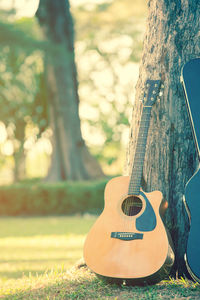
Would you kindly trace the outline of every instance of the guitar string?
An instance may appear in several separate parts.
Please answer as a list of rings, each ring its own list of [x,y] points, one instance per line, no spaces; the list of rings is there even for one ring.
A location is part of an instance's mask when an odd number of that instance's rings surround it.
[[[132,181],[134,178],[134,168],[136,163],[136,159],[137,151],[139,140],[141,126],[142,122],[142,118],[144,109],[144,107],[142,107],[142,111],[140,121],[139,129],[138,133],[136,146],[135,153],[133,161],[132,170],[130,177],[130,180],[128,190],[129,190],[128,194],[130,194],[126,200],[125,205],[125,211],[129,218],[126,218],[125,225],[125,230],[123,231],[131,232],[130,228],[132,224],[132,218],[130,218],[130,213],[131,197],[133,200],[132,191]]]
[[[127,232],[131,232],[132,218],[130,218],[130,212],[131,202],[131,198],[133,201],[132,188],[132,181],[134,178],[134,168],[136,163],[137,151],[138,146],[142,122],[143,121],[142,119],[144,110],[144,106],[143,106],[140,120],[139,129],[138,133],[136,146],[135,153],[132,166],[132,171],[130,176],[130,180],[128,190],[128,195],[130,192],[130,196],[129,194],[128,197],[125,201],[125,210],[126,216],[127,214],[129,218],[126,218],[125,223],[125,227],[124,231]]]
[[[140,184],[139,184],[137,179],[137,181],[135,181],[135,186],[133,185],[132,180],[134,180],[134,175],[136,175],[136,180],[138,175],[136,170],[136,174],[132,168],[132,174],[131,172],[129,187],[129,192],[131,189],[131,195],[126,199],[125,200],[125,210],[126,214],[130,217],[133,216],[133,218],[129,219],[127,219],[126,225],[125,232],[131,232],[133,227],[132,220],[136,221],[137,217],[136,217],[140,212],[142,209],[143,203],[141,203],[142,201],[139,196],[139,201],[135,201],[138,198],[134,199],[135,190],[136,192],[139,187],[139,192],[140,194],[141,180],[140,178]],[[135,155],[133,163],[133,168],[136,160],[140,161],[140,164],[142,159],[142,166],[144,162],[145,151],[148,132],[150,120],[151,110],[152,107],[150,107],[150,111],[145,109],[144,110],[145,106],[143,106],[139,129]],[[137,148],[140,147],[141,149],[141,145],[143,147],[143,151],[138,153]],[[139,169],[139,177],[142,176],[142,167],[140,171]],[[137,158],[137,157],[139,153],[139,158]],[[139,139],[140,137],[141,141]]]
[[[129,212],[130,214],[129,208],[131,200],[132,195],[132,191],[130,192],[130,191],[132,188],[131,184],[133,179],[134,173],[135,162],[137,151],[139,136],[140,134],[140,130],[142,122],[142,114],[143,116],[144,107],[142,107],[142,111],[140,120],[139,129],[138,133],[136,146],[135,151],[135,153],[132,166],[132,172],[131,172],[129,184],[128,189],[128,194],[130,193],[131,194],[127,196],[130,198],[128,198],[125,203],[125,207],[126,215],[127,213],[129,218],[126,218],[125,221],[125,230],[123,231],[131,232],[131,229],[130,229],[132,222],[132,217],[130,220]]]

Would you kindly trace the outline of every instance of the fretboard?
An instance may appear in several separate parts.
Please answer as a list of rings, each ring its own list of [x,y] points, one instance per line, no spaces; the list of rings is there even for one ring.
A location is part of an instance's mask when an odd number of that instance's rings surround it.
[[[138,135],[137,142],[133,164],[132,170],[130,178],[128,193],[130,195],[139,195],[140,192],[141,182],[143,171],[143,167],[146,148],[146,144],[147,140],[149,126],[152,106],[143,106],[142,114],[140,124]]]

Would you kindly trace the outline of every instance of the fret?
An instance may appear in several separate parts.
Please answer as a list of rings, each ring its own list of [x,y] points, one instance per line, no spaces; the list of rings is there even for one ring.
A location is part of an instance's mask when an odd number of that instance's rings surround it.
[[[145,148],[146,144],[147,143],[142,143],[144,144],[140,144],[140,145],[137,149],[135,153],[137,152],[140,151],[138,152],[143,153],[143,157],[145,155],[145,151],[143,149]],[[137,151],[137,150],[138,150],[139,151]],[[136,158],[135,157],[135,159],[136,159]]]
[[[135,159],[138,161],[142,161],[144,157],[145,153],[142,155],[138,155],[136,152],[135,157]]]
[[[145,148],[143,147],[146,146],[146,138],[144,142],[144,140],[140,141],[136,148],[136,149],[141,151]]]
[[[137,149],[138,151],[136,151],[135,155],[142,157],[145,153],[145,151],[139,151],[139,148]]]
[[[142,136],[138,138],[138,142],[143,141],[146,139],[144,136]]]
[[[138,152],[139,153],[141,154],[140,157],[141,158],[143,158],[144,154],[145,156],[145,151],[143,151],[143,146],[142,146],[136,150],[135,153],[135,160],[139,158],[136,156]],[[137,152],[137,150],[138,150],[138,151]]]
[[[141,169],[140,172],[134,173],[133,172],[131,177],[134,178],[135,178],[134,183],[136,179],[137,180],[138,177],[139,178],[139,176],[137,176],[141,173]],[[138,179],[138,180],[139,181],[141,180]]]
[[[129,191],[133,190],[140,189],[140,184],[137,185],[133,186],[131,186],[129,187]]]
[[[140,126],[144,125],[142,126],[146,125],[149,125],[149,121],[148,120],[144,120],[140,122]],[[141,126],[141,128],[142,128],[142,127]]]
[[[139,188],[140,190],[140,184],[136,184],[138,185],[131,186],[129,187],[129,191],[133,190],[134,189],[138,189]]]

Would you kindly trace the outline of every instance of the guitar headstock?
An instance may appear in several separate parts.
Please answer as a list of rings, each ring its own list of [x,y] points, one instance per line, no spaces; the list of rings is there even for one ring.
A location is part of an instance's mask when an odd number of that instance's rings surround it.
[[[161,84],[161,80],[147,80],[145,84],[144,98],[143,103],[144,106],[152,106],[155,102],[157,99],[157,98],[159,95]]]

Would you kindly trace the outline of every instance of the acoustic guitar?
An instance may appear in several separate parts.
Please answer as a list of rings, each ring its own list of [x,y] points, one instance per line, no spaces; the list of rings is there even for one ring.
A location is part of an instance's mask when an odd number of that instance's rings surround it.
[[[161,82],[158,80],[147,80],[143,103],[142,112],[139,129],[131,176],[122,176],[111,179],[107,184],[105,188],[105,203],[104,210],[91,229],[86,239],[84,246],[84,258],[88,267],[98,275],[110,282],[121,284],[124,283],[133,285],[138,284],[151,284],[159,281],[167,276],[174,261],[174,254],[170,243],[170,239],[162,220],[162,216],[167,207],[160,191],[155,191],[148,193],[144,192],[141,188],[141,183],[148,131],[152,106],[155,102],[158,96]]]
[[[193,279],[200,283],[200,232],[199,234],[200,226],[200,193],[199,195],[200,176],[199,165],[194,175],[190,179],[186,185],[185,191],[184,202],[190,221],[190,227],[189,236],[187,241],[186,256],[185,254],[186,265],[189,272]],[[198,159],[200,162],[200,152],[199,148],[200,138],[200,57],[195,59],[191,60],[184,65],[182,72],[181,81],[183,85],[185,93],[186,104],[187,108],[194,140],[194,142]]]

